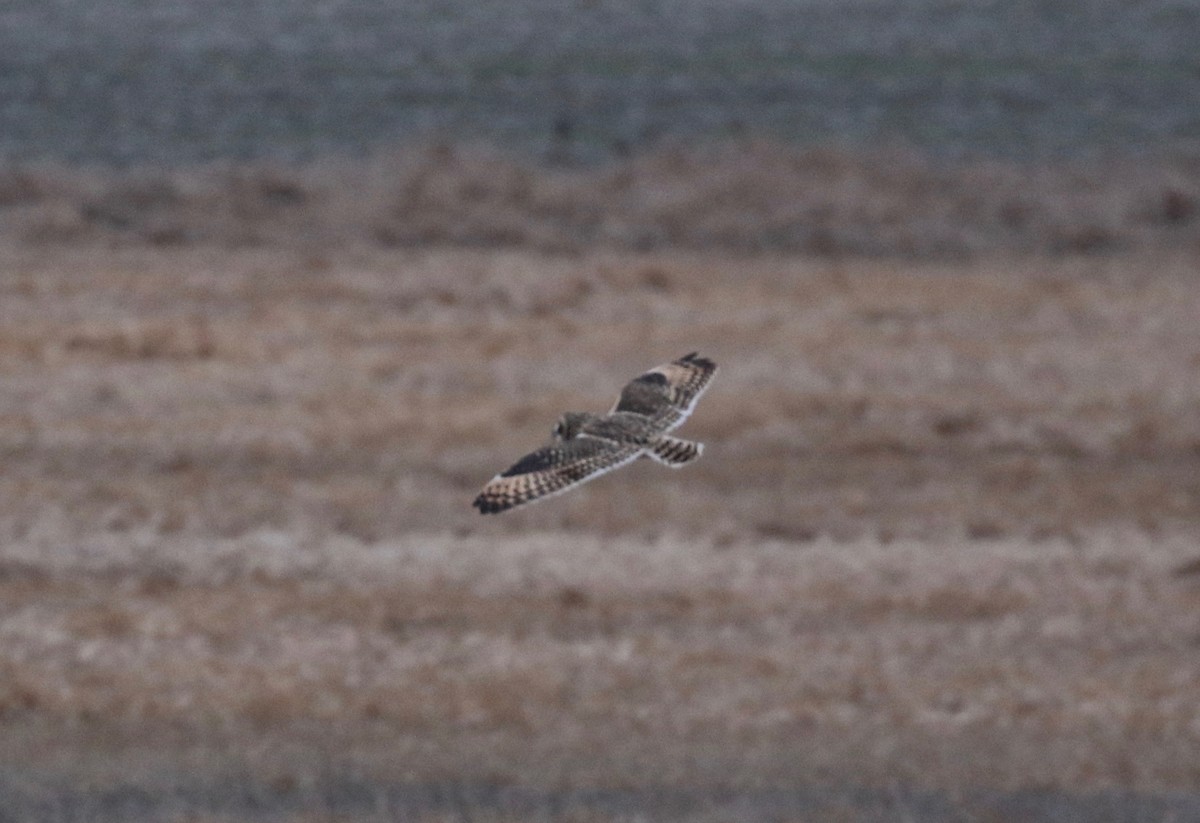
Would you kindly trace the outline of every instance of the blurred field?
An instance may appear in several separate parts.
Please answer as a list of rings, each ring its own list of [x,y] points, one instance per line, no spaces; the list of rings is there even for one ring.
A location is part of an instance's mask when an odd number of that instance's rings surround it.
[[[411,534],[368,545],[350,538],[262,530],[233,539],[97,535],[58,552],[7,560],[4,567],[3,691],[5,820],[156,819],[203,810],[213,819],[370,820],[835,819],[1190,819],[1197,814],[1196,611],[1200,583],[1174,573],[1195,545],[1117,530],[1066,540],[811,541],[603,538],[575,533],[535,533],[519,537]]]
[[[1037,4],[787,2],[316,2],[14,0],[0,17],[0,821],[438,821],[1200,821],[1200,163],[1195,9],[1171,0]],[[621,384],[647,367],[696,349],[722,363],[718,380],[682,433],[707,443],[704,459],[678,473],[640,463],[552,502],[485,520],[468,505],[482,482],[543,441],[561,410],[607,408]]]
[[[393,820],[1189,819],[1199,814],[1200,469],[1200,286],[1194,245],[1148,243],[1123,254],[1030,256],[1010,250],[952,261],[670,249],[505,247],[471,250],[347,241],[327,246],[298,241],[156,243],[110,234],[49,242],[8,234],[0,245],[0,650],[0,820]],[[703,460],[679,473],[639,464],[557,500],[491,520],[468,505],[484,480],[541,441],[562,409],[605,409],[621,384],[646,367],[695,348],[719,360],[724,370],[683,432],[709,444]]]
[[[771,140],[745,138],[718,142],[670,143],[601,164],[578,166],[552,152],[540,161],[480,144],[443,140],[378,148],[367,158],[327,156],[304,163],[273,161],[84,170],[55,163],[13,164],[0,169],[0,237],[25,245],[108,244],[171,248],[198,245],[288,247],[318,255],[347,248],[414,249],[436,246],[531,249],[549,253],[683,250],[746,254],[773,252],[946,260],[1000,254],[1078,255],[1200,249],[1200,150],[1195,146],[1084,156],[1058,162],[974,159],[949,160],[899,148],[802,147]],[[569,140],[557,149],[570,153]]]

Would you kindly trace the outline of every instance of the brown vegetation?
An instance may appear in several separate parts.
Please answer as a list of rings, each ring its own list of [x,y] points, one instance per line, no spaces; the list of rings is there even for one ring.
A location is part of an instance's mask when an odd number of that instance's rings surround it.
[[[627,250],[708,249],[948,258],[987,252],[1095,253],[1169,247],[1195,249],[1200,242],[1200,158],[1182,148],[1160,156],[1090,158],[1063,165],[1034,165],[994,160],[932,161],[914,153],[793,147],[769,141],[743,141],[705,146],[668,146],[594,168],[554,167],[481,147],[444,144],[405,147],[361,160],[325,160],[304,165],[220,164],[189,170],[80,171],[31,166],[0,171],[0,234],[24,244],[103,242],[173,246],[211,243],[238,246],[286,243],[312,250],[351,245],[409,248],[440,245],[568,251],[602,248]]]
[[[967,803],[977,792],[1031,789],[1194,793],[1200,779],[1200,718],[1194,698],[1200,593],[1193,572],[1200,512],[1200,295],[1194,254],[1182,248],[1110,256],[988,257],[954,263],[599,249],[571,253],[336,245],[113,244],[32,244],[9,237],[0,247],[0,750],[13,798],[65,797],[62,786],[134,786],[176,798],[161,809],[243,820],[256,806],[170,792],[197,786],[248,785],[278,803],[316,795],[348,774],[364,786],[516,787],[536,793],[575,790],[645,791],[706,792],[853,786],[871,794],[833,804],[847,814],[914,789]],[[647,366],[698,348],[724,369],[684,432],[709,444],[703,459],[679,473],[641,463],[546,504],[485,520],[468,506],[480,483],[546,437],[560,410],[605,408],[621,383]],[[620,814],[579,800],[572,815],[529,800],[540,819],[607,819]],[[454,804],[417,805],[413,819],[469,818]],[[353,806],[328,800],[329,813],[295,810],[295,819],[337,819]],[[660,817],[709,819],[685,806]]]

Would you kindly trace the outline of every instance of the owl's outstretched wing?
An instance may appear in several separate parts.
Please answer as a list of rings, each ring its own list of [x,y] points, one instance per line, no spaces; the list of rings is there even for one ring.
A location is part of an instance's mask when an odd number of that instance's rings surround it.
[[[655,420],[665,432],[676,428],[690,415],[696,403],[717,372],[717,365],[712,361],[693,352],[674,361],[656,367],[639,376],[625,386],[611,412],[631,412],[647,416]]]
[[[644,449],[593,437],[579,437],[548,446],[525,456],[506,471],[493,478],[472,502],[482,514],[496,513],[557,494],[626,464],[640,456]]]

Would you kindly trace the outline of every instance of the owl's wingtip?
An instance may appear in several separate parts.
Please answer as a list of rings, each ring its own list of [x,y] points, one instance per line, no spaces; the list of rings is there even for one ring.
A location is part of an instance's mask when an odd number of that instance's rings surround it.
[[[697,365],[703,368],[716,368],[716,362],[707,357],[701,356],[698,351],[693,351],[680,358],[678,362]]]
[[[472,506],[478,509],[481,515],[493,514],[497,514],[506,510],[512,508],[513,504],[507,501],[501,499],[491,498],[480,492],[472,502]]]

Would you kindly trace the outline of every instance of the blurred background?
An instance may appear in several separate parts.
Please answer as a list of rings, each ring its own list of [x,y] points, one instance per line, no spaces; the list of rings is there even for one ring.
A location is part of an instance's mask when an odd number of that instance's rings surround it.
[[[256,0],[13,0],[0,9],[0,765],[0,820],[1146,820],[1200,818],[1200,334],[1200,9],[1183,2],[727,2]],[[695,349],[723,368],[681,434],[707,443],[704,458],[678,473],[639,463],[539,506],[481,519],[469,502],[485,480],[546,440],[560,411],[606,409],[630,377]]]

